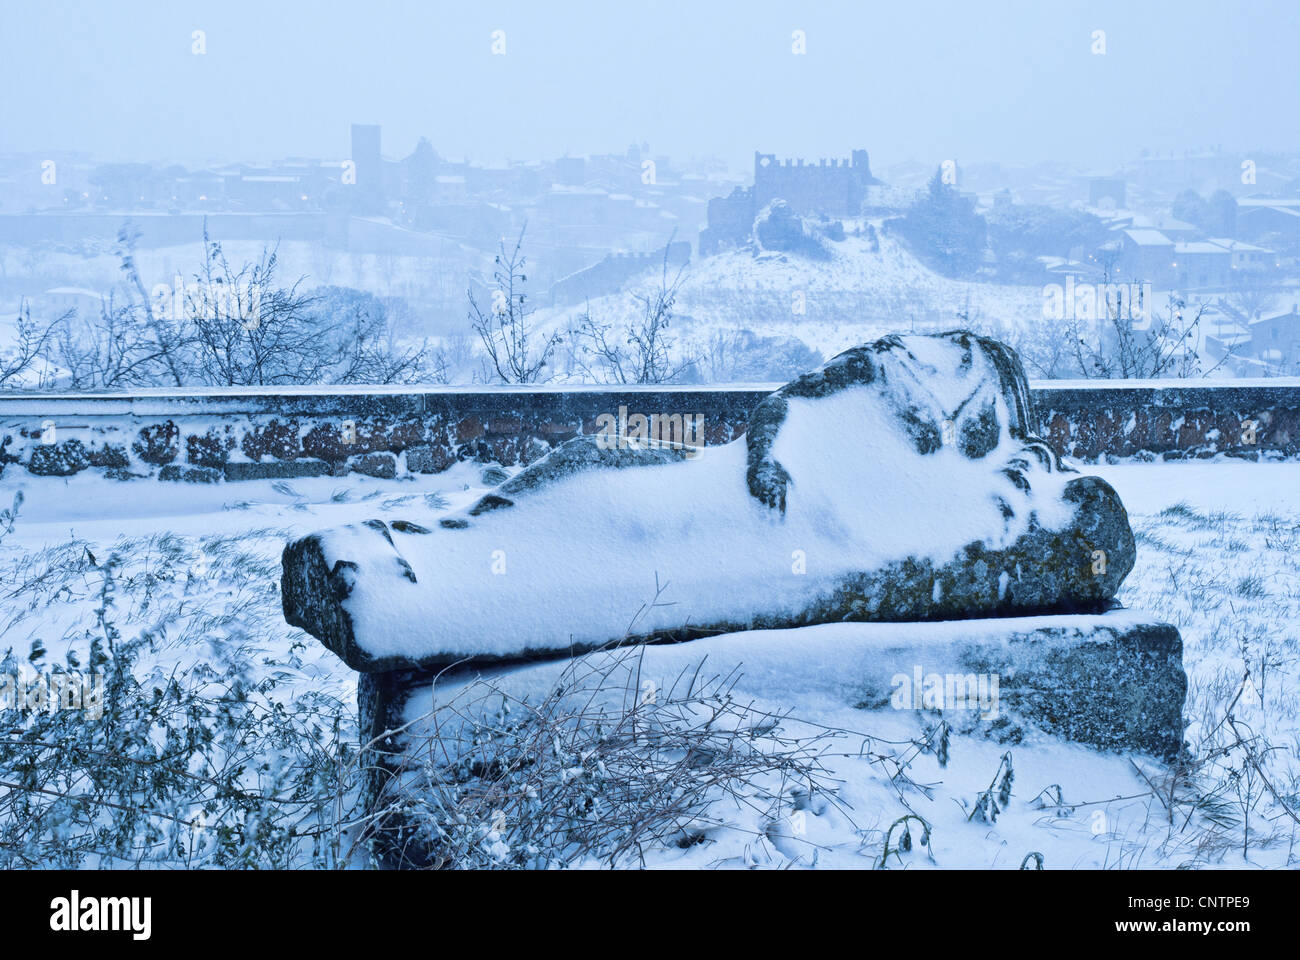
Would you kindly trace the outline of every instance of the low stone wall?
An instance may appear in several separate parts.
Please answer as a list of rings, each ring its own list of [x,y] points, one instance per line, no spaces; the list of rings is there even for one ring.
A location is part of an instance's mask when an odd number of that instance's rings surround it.
[[[1091,463],[1101,459],[1172,459],[1207,458],[1222,455],[1253,460],[1292,458],[1300,453],[1300,380],[1288,378],[1269,381],[1227,381],[1223,386],[1196,382],[1141,381],[1043,382],[1034,384],[1033,395],[1041,435],[1061,454]]]
[[[379,477],[440,472],[463,458],[511,465],[532,462],[562,440],[600,430],[604,416],[621,425],[638,414],[665,425],[674,417],[700,417],[706,445],[725,443],[744,433],[751,408],[777,384],[710,387],[327,388],[0,396],[0,469],[44,476],[70,476],[92,468],[121,479],[139,477],[200,482],[363,473]],[[1032,391],[1042,436],[1062,454],[1082,460],[1235,457],[1257,460],[1300,456],[1300,379],[1233,382],[1222,386],[1169,382],[1037,382]]]

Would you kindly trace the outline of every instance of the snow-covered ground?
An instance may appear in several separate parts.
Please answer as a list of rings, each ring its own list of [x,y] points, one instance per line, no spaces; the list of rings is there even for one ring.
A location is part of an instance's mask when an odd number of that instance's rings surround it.
[[[428,236],[430,255],[356,253],[298,240],[276,243],[273,236],[267,242],[239,240],[222,243],[230,262],[238,264],[258,259],[265,247],[276,247],[282,279],[290,283],[303,276],[308,287],[331,285],[349,286],[389,296],[424,297],[455,293],[459,300],[464,294],[464,273],[481,265],[485,258],[457,241]],[[73,284],[95,293],[106,293],[122,285],[120,262],[113,240],[87,241],[81,253],[53,248],[34,250],[28,245],[0,244],[0,265],[10,278],[25,278],[57,288]],[[173,284],[178,275],[188,284],[203,261],[202,237],[188,243],[137,249],[136,259],[146,286]]]
[[[1180,627],[1189,682],[1187,739],[1202,762],[1183,781],[1171,782],[1169,769],[1150,758],[1117,756],[1041,738],[1005,745],[953,735],[946,766],[914,744],[937,719],[905,711],[861,711],[808,687],[782,693],[779,658],[799,658],[799,631],[758,639],[752,682],[741,677],[734,690],[761,710],[792,716],[786,730],[796,737],[835,727],[847,732],[826,743],[823,760],[830,791],[803,795],[775,819],[723,799],[711,813],[729,824],[706,832],[703,842],[648,852],[653,866],[733,865],[871,867],[880,861],[888,827],[909,811],[930,824],[930,851],[919,845],[920,827],[912,820],[913,850],[889,856],[889,867],[1017,867],[1029,852],[1041,853],[1048,867],[1295,866],[1296,824],[1287,813],[1300,799],[1300,483],[1300,463],[1199,462],[1095,467],[1116,488],[1129,509],[1138,539],[1138,564],[1120,592],[1121,601]],[[125,582],[148,585],[150,599],[134,589],[117,600],[118,629],[153,632],[152,652],[141,662],[161,671],[236,654],[256,673],[278,678],[278,696],[292,701],[318,691],[354,704],[355,675],[314,640],[283,624],[278,593],[279,554],[289,537],[373,516],[420,521],[472,503],[487,487],[479,465],[460,464],[447,473],[399,482],[358,477],[205,485],[111,481],[85,474],[64,481],[11,475],[0,483],[0,508],[21,488],[25,497],[15,529],[0,545],[6,587],[0,597],[0,648],[25,661],[38,640],[49,664],[84,646],[97,623],[93,571],[76,561],[85,550],[100,564],[117,549]],[[1010,802],[994,824],[969,819],[972,803],[996,778],[1008,750],[1016,772]],[[1244,770],[1240,750],[1210,759],[1213,745],[1224,746],[1223,715],[1235,699],[1234,717],[1255,735],[1264,770]],[[1241,822],[1242,805],[1249,807],[1249,835]],[[1257,771],[1281,797],[1271,797]],[[1247,668],[1254,681],[1242,692]]]
[[[848,347],[902,329],[926,332],[965,326],[1021,346],[1043,322],[1043,290],[1038,286],[955,280],[933,272],[876,221],[877,244],[851,232],[841,241],[828,241],[825,261],[772,251],[757,255],[743,248],[694,259],[684,270],[671,324],[677,358],[696,357],[699,374],[705,380],[753,379],[745,372],[756,358],[736,355],[737,347],[724,341],[743,331],[761,331],[764,337],[795,339],[827,358]],[[345,253],[294,240],[279,246],[280,281],[306,277],[306,286],[341,285],[408,299],[417,308],[400,318],[400,335],[414,344],[426,337],[447,339],[459,333],[476,340],[464,318],[464,289],[470,275],[490,273],[490,257],[445,240],[439,258]],[[661,269],[653,268],[615,292],[583,304],[539,308],[533,318],[539,330],[567,331],[587,308],[594,321],[620,327],[639,318],[644,309],[638,297],[655,292],[661,281]],[[47,286],[72,284],[102,293],[119,287],[122,275],[110,243],[85,255],[49,252],[40,266]],[[139,250],[136,259],[146,286],[173,285],[178,275],[187,283],[203,256],[200,243]],[[0,246],[0,264],[17,277],[35,269],[20,250]],[[0,304],[0,352],[10,347],[18,304]],[[232,264],[257,259],[262,246],[241,240],[224,245]],[[560,380],[581,380],[585,375],[563,349],[552,372]],[[809,365],[805,357],[790,369],[773,370],[759,376],[780,381]],[[547,289],[528,288],[534,304],[548,303]],[[78,308],[93,315],[97,302],[83,298]],[[850,231],[868,226],[864,220],[845,223]],[[34,319],[53,320],[36,309]]]
[[[1022,332],[1043,321],[1043,290],[1038,286],[955,280],[931,271],[875,220],[879,244],[851,233],[841,241],[826,241],[829,256],[824,260],[771,251],[758,254],[743,248],[693,260],[684,271],[674,307],[674,335],[706,352],[713,336],[743,329],[761,331],[766,336],[795,337],[827,357],[890,332],[922,332],[964,326],[1011,340],[1010,332]],[[637,298],[654,292],[662,281],[661,270],[655,268],[617,294],[594,298],[577,307],[539,309],[536,319],[541,326],[562,329],[586,308],[597,322],[624,324],[639,317],[643,309]]]

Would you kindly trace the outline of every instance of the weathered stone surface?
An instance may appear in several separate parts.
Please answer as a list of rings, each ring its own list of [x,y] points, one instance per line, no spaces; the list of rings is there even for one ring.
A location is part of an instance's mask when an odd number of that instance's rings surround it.
[[[629,690],[673,690],[682,678],[702,674],[729,677],[731,695],[739,701],[778,711],[793,699],[822,701],[880,713],[915,714],[918,729],[933,726],[941,717],[954,732],[1014,746],[1056,737],[1107,752],[1144,755],[1171,761],[1182,755],[1187,685],[1178,630],[1138,612],[1117,611],[1097,616],[1044,617],[899,624],[827,624],[797,631],[762,631],[587,654],[580,665],[568,656],[514,665],[509,669],[468,666],[449,671],[405,670],[359,676],[360,742],[378,744],[363,762],[362,802],[367,810],[377,810],[393,777],[400,781],[429,757],[429,738],[442,735],[443,749],[454,750],[468,724],[484,722],[504,702],[541,704],[563,694],[576,711],[625,710]],[[382,844],[378,854],[394,867],[421,865],[418,848]],[[879,725],[866,718],[854,728],[867,729]]]
[[[484,484],[490,486],[496,486],[505,482],[508,478],[506,471],[499,467],[495,466],[489,466],[480,472],[480,481]]]
[[[397,457],[391,453],[379,452],[353,457],[348,461],[349,468],[354,472],[381,479],[394,479],[397,475]]]
[[[423,446],[439,438],[444,431],[443,417],[438,412],[424,417],[405,417],[395,421],[385,417],[319,422],[312,425],[302,434],[301,453],[305,456],[336,463],[345,461],[352,457],[375,453],[390,453],[395,455],[410,448]]]
[[[348,662],[364,660],[368,655],[355,642],[350,617],[341,605],[351,591],[351,577],[357,566],[344,561],[328,568],[323,561],[319,544],[313,535],[287,545],[281,563],[295,571],[295,576],[282,578],[282,605],[288,622],[306,629],[318,637],[326,635],[340,639],[347,654],[339,654]],[[394,550],[391,565],[393,574],[414,583],[415,577],[410,567]],[[393,538],[386,524],[376,519],[362,524],[393,548]],[[408,524],[400,531],[423,536],[429,532],[426,528]]]
[[[168,420],[161,423],[146,425],[139,430],[137,438],[133,445],[133,449],[137,457],[146,463],[159,466],[172,462],[179,453],[180,429],[174,421]]]
[[[1300,451],[1300,388],[1280,380],[1276,386],[1238,385],[1232,381],[1210,382],[1167,381],[1167,385],[1132,384],[1121,381],[1094,381],[1085,386],[1043,382],[1035,389],[1035,404],[1043,423],[1043,437],[1060,453],[1089,462],[1109,457],[1170,460],[1221,455],[1251,459],[1294,458]]]
[[[751,494],[766,505],[784,513],[788,475],[771,451],[785,420],[790,399],[821,399],[854,387],[874,385],[889,401],[919,455],[934,454],[947,442],[955,442],[964,458],[982,459],[1000,442],[1001,428],[994,405],[1000,394],[1010,412],[1006,428],[1013,440],[1037,442],[1028,451],[1041,465],[1059,470],[1061,466],[1049,448],[1030,436],[1030,401],[1028,384],[1018,357],[1006,345],[962,330],[928,339],[947,341],[963,353],[953,377],[969,378],[970,392],[957,409],[951,411],[937,403],[925,384],[926,365],[912,356],[899,334],[845,351],[816,371],[806,374],[767,397],[752,412],[747,433],[748,459],[747,481]],[[996,372],[997,382],[987,380],[972,366],[977,355],[990,361]],[[1030,460],[1012,467],[1019,473],[1029,468]],[[951,441],[945,441],[945,430],[952,433]]]
[[[505,392],[473,387],[307,393],[213,389],[210,393],[149,394],[141,406],[150,412],[125,414],[135,398],[128,392],[116,396],[0,394],[0,419],[15,426],[0,439],[0,462],[26,463],[42,438],[41,422],[54,416],[62,439],[79,438],[90,452],[104,444],[133,450],[141,427],[165,430],[165,421],[173,420],[183,436],[204,435],[218,422],[217,434],[228,432],[236,444],[270,418],[293,418],[304,432],[301,456],[342,464],[353,454],[432,445],[454,460],[491,458],[491,449],[476,442],[484,438],[484,424],[504,415],[522,421],[521,436],[541,450],[569,438],[559,424],[590,435],[600,431],[598,418],[624,406],[644,414],[702,415],[707,446],[721,446],[744,434],[750,412],[771,390],[722,385],[708,388],[664,385],[644,388],[536,388]],[[1270,461],[1300,457],[1300,381],[1293,377],[1247,383],[1235,381],[1038,381],[1031,390],[1041,437],[1059,454],[1087,462],[1221,457],[1253,461]],[[359,442],[343,445],[339,425],[351,419]],[[416,424],[422,425],[422,441],[412,442]],[[155,458],[168,462],[165,443]],[[508,457],[521,452],[501,443]]]
[[[65,477],[73,475],[85,469],[90,465],[84,445],[79,440],[71,439],[56,444],[42,445],[33,448],[27,468],[30,473],[40,476],[48,476]]]
[[[483,482],[498,485],[494,491],[481,498],[466,511],[471,518],[491,511],[515,506],[513,498],[586,470],[598,468],[616,469],[672,463],[688,459],[698,452],[679,446],[644,443],[630,443],[621,447],[607,447],[601,437],[585,436],[567,441],[543,458],[509,479],[504,471],[490,467],[482,473]],[[462,518],[446,518],[440,524],[449,529],[461,529],[468,525]]]
[[[549,453],[552,447],[540,438],[526,435],[487,435],[467,447],[479,461],[506,466],[525,465],[532,463]]]
[[[191,483],[214,483],[221,482],[224,478],[223,471],[214,467],[185,467],[175,464],[170,464],[161,468],[158,475],[159,479],[165,481],[175,481]]]
[[[186,439],[187,460],[193,467],[222,468],[228,462],[230,451],[234,448],[235,442],[228,427],[224,430],[211,430],[203,434],[191,434]]]
[[[330,464],[317,460],[292,460],[294,461],[240,462],[227,462],[224,467],[224,476],[227,481],[294,478],[327,476],[332,473]]]
[[[328,461],[333,463],[344,462],[349,456],[366,450],[358,451],[355,441],[346,442],[342,429],[333,422],[315,424],[302,436],[302,451],[308,457]]]
[[[485,662],[592,648],[620,639],[681,639],[756,628],[782,628],[838,621],[908,621],[1104,610],[1134,563],[1135,545],[1122,502],[1103,479],[1079,476],[1034,435],[1027,383],[1015,352],[988,339],[957,331],[934,337],[891,337],[851,350],[769,396],[754,409],[746,439],[687,464],[684,450],[603,449],[591,439],[570,441],[430,534],[389,533],[383,524],[316,534],[289,546],[284,554],[284,612],[289,622],[309,630],[361,672],[440,666],[467,658]],[[680,613],[653,606],[633,628],[610,597],[631,594],[661,580],[677,583]],[[563,502],[562,513],[549,518],[530,503],[600,466],[644,470],[598,470],[593,502]],[[560,583],[566,565],[549,560],[547,535],[560,555],[571,549],[577,562],[593,563],[569,620],[557,609],[574,588]],[[496,549],[529,572],[491,579],[483,559]],[[791,555],[840,572],[791,578]],[[528,597],[545,597],[551,620],[521,619]],[[457,630],[439,630],[439,617],[456,617]],[[702,534],[688,517],[719,525]],[[753,502],[736,500],[737,479]],[[891,487],[923,499],[899,500]],[[358,631],[358,615],[376,626]],[[660,511],[646,497],[664,499]]]
[[[447,469],[457,461],[453,450],[449,446],[441,444],[429,444],[411,447],[406,450],[406,465],[408,470],[415,473],[428,474],[433,474],[441,472]]]
[[[456,442],[460,444],[467,444],[483,435],[484,427],[479,417],[471,414],[460,418],[456,424],[454,433]]]
[[[125,448],[119,444],[108,443],[101,446],[92,448],[86,451],[87,462],[92,466],[114,469],[121,469],[130,465],[130,459]]]
[[[299,438],[299,424],[294,420],[285,421],[274,418],[265,423],[252,426],[242,439],[241,448],[250,461],[260,461],[268,457],[276,460],[291,461],[302,455],[302,445]]]
[[[1119,628],[1080,629],[1068,624],[1027,634],[1013,633],[1006,643],[972,643],[960,651],[961,671],[1000,675],[1000,701],[1011,716],[1018,716],[1051,735],[1112,751],[1137,751],[1172,760],[1183,748],[1183,712],[1187,690],[1180,633],[1171,625],[1152,621]],[[998,738],[1020,739],[1017,730],[1002,723],[992,725],[978,717],[968,717],[970,728],[993,731]]]

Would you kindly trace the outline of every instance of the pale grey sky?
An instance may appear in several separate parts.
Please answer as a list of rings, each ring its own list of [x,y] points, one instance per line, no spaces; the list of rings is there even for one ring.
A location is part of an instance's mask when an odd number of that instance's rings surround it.
[[[1104,168],[1145,148],[1163,151],[1222,144],[1227,150],[1300,149],[1299,5],[1263,0],[1245,3],[1150,0],[1119,2],[896,2],[806,0],[778,2],[448,2],[444,0],[272,0],[59,2],[0,0],[0,152],[82,149],[104,159],[180,160],[347,156],[350,121],[381,122],[386,155],[402,156],[425,134],[442,154],[489,161],[621,150],[635,139],[674,156],[718,154],[743,170],[756,147],[785,156],[846,156],[852,147],[867,147],[875,163],[905,160],[1071,160]],[[791,52],[796,29],[806,36],[806,54]],[[204,31],[206,53],[192,53],[195,30]],[[504,31],[505,55],[491,51],[496,30]],[[1094,53],[1094,31],[1104,31],[1105,54]]]

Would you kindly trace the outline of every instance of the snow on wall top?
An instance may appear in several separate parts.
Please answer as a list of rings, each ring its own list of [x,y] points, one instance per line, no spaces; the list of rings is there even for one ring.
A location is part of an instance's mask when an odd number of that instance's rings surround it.
[[[317,398],[324,400],[374,398],[398,401],[428,397],[442,400],[491,398],[503,396],[549,398],[562,396],[639,395],[765,395],[779,388],[779,383],[728,383],[724,384],[563,384],[493,385],[313,386],[146,388],[110,393],[52,393],[18,392],[0,395],[0,417],[43,416],[60,413],[88,416],[120,416],[229,415],[266,412],[275,408],[280,397],[302,402]],[[1040,401],[1054,401],[1073,392],[1147,393],[1142,401],[1171,405],[1203,391],[1261,392],[1300,405],[1300,377],[1220,380],[1029,380],[1031,393]]]

